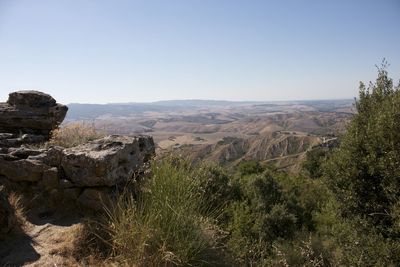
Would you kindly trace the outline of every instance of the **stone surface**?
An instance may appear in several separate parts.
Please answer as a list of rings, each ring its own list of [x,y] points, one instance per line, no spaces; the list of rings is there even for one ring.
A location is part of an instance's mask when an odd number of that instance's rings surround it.
[[[23,142],[22,138],[11,138],[7,139],[4,139],[0,140],[0,147],[14,147],[19,146],[24,143]]]
[[[43,139],[47,139],[49,136],[51,131],[57,127],[64,119],[68,109],[66,106],[59,104],[49,95],[36,91],[20,91],[18,92],[10,93],[7,103],[0,103],[0,133],[9,133],[18,135],[27,134],[36,135],[36,137],[28,136],[22,137],[21,140],[30,141]],[[37,137],[39,136],[44,136],[41,138]]]
[[[0,140],[9,139],[14,137],[14,135],[10,133],[0,133]]]
[[[66,179],[61,179],[59,182],[59,187],[62,188],[72,188],[74,186],[71,181],[70,181]]]
[[[26,159],[30,156],[34,156],[43,153],[43,150],[39,149],[31,149],[24,147],[20,147],[18,148],[13,148],[9,149],[9,154],[13,156],[17,157],[21,159]]]
[[[35,91],[20,91],[10,94],[7,103],[0,103],[0,184],[10,188],[20,188],[23,192],[27,192],[44,197],[50,206],[63,205],[65,199],[97,212],[110,204],[119,185],[127,183],[137,173],[142,173],[146,164],[155,154],[155,147],[152,137],[142,136],[133,137],[125,136],[110,136],[70,148],[65,148],[56,146],[40,149],[28,145],[43,142],[49,139],[50,134],[63,120],[67,111],[67,107],[59,104],[49,95]],[[7,228],[5,222],[8,218],[6,206],[0,196],[0,231]]]
[[[61,147],[55,146],[53,147],[52,147],[40,154],[32,156],[29,156],[28,159],[30,159],[40,161],[44,163],[49,166],[55,167],[59,167],[61,165],[61,161],[63,156],[63,148]]]
[[[49,169],[44,171],[42,177],[42,182],[46,190],[50,191],[57,188],[59,184],[59,178],[58,169],[55,167],[53,167]]]
[[[88,188],[83,191],[81,195],[79,196],[78,201],[81,205],[92,210],[99,211],[103,209],[104,207],[108,207],[112,202],[111,195],[108,189],[98,189]]]
[[[46,141],[47,137],[42,135],[28,134],[23,134],[21,138],[19,139],[21,139],[23,143],[38,143]]]
[[[19,107],[51,107],[56,105],[56,102],[54,98],[49,95],[42,92],[31,90],[23,90],[25,91],[20,91],[11,93],[9,94],[9,98],[7,102],[8,104]]]
[[[72,182],[75,186],[112,186],[120,183],[129,180],[138,168],[151,158],[155,154],[153,139],[150,137],[109,136],[104,138],[96,140],[80,146],[69,148],[64,150],[61,165],[65,174]]]
[[[82,189],[80,188],[68,188],[64,190],[64,196],[66,199],[73,200],[77,200],[81,193]]]
[[[0,174],[5,176],[12,181],[16,182],[27,181],[32,182],[36,182],[42,179],[42,176],[45,170],[48,170],[50,167],[39,161],[29,159],[11,160],[7,160],[7,157],[0,155]]]

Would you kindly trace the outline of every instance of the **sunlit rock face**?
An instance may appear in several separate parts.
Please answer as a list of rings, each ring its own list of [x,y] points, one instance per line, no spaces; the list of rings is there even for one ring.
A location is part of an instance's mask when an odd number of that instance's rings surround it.
[[[7,184],[11,183],[28,191],[43,195],[49,203],[57,204],[67,201],[72,201],[79,205],[96,211],[112,201],[112,197],[117,189],[127,184],[145,169],[149,160],[155,155],[155,145],[152,137],[146,136],[121,136],[113,135],[98,139],[75,147],[67,148],[55,146],[48,148],[36,148],[25,145],[43,142],[50,138],[51,131],[61,124],[68,110],[66,106],[59,104],[49,95],[35,91],[21,91],[10,94],[7,103],[0,103],[0,184]]]
[[[56,103],[55,99],[49,95],[38,91],[17,91],[9,94],[8,102],[0,103],[0,146],[7,147],[16,146],[26,143],[35,143],[42,142],[49,139],[52,130],[59,126],[64,119],[68,110],[67,106]]]

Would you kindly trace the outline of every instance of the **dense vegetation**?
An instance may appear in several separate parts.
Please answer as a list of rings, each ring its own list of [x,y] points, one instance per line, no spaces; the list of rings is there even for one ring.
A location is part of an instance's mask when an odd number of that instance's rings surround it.
[[[181,159],[169,158],[154,162],[150,176],[144,183],[140,192],[135,197],[128,191],[121,197],[116,207],[109,211],[105,227],[108,233],[107,243],[112,249],[112,257],[119,262],[144,266],[173,265],[284,266],[400,266],[400,91],[388,76],[385,66],[379,69],[377,81],[367,86],[360,84],[360,96],[355,104],[357,112],[349,126],[347,132],[340,140],[340,146],[334,149],[321,148],[310,151],[299,175],[290,175],[271,166],[263,166],[253,161],[243,163],[233,170],[225,170],[220,167],[201,164],[194,166]]]

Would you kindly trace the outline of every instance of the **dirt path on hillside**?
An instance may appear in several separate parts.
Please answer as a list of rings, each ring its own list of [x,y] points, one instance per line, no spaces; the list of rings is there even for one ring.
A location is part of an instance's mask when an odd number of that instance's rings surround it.
[[[30,218],[24,227],[24,233],[17,234],[6,240],[0,242],[0,266],[33,266],[37,267],[56,266],[78,266],[78,264],[69,253],[72,251],[76,234],[81,226],[80,222],[80,218],[76,216],[70,217],[41,214],[43,215]]]

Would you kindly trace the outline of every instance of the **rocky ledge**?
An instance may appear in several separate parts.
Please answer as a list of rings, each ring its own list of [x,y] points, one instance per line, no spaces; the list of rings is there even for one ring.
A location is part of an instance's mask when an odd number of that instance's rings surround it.
[[[82,205],[94,209],[101,209],[103,203],[110,200],[108,195],[118,185],[122,186],[133,179],[135,174],[142,172],[147,163],[154,153],[154,144],[151,137],[141,136],[136,137],[120,136],[110,136],[75,147],[66,149],[57,146],[46,149],[29,149],[25,147],[13,148],[5,148],[0,155],[0,183],[4,182],[5,178],[9,182],[16,183],[53,197],[61,197],[71,200],[76,200]]]
[[[49,139],[52,130],[56,128],[65,118],[68,108],[64,105],[58,104],[54,98],[47,94],[36,91],[19,91],[17,92],[10,93],[8,101],[4,103],[0,103],[0,146],[7,147],[17,146],[26,143],[36,143],[45,141]]]
[[[103,205],[111,201],[113,196],[117,189],[134,180],[135,175],[142,173],[155,153],[155,147],[152,137],[146,136],[120,136],[112,135],[71,148],[64,148],[55,146],[44,149],[30,148],[25,144],[36,143],[41,136],[41,141],[47,140],[51,131],[61,123],[65,116],[68,107],[58,104],[51,96],[35,91],[23,91],[10,94],[8,102],[0,104],[0,184],[9,185],[39,194],[50,201],[53,200],[60,203],[71,200],[75,203],[96,211],[102,209]],[[22,137],[14,137],[18,132]],[[31,141],[32,135],[37,139]]]

